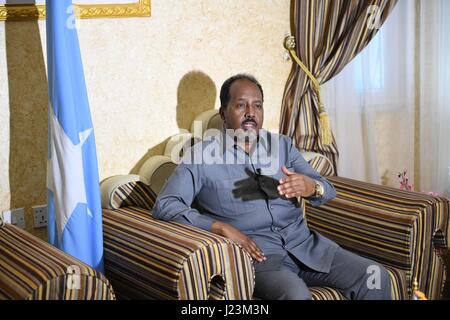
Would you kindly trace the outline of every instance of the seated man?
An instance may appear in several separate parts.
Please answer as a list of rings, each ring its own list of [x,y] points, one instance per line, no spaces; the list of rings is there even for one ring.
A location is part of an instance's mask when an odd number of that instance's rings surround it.
[[[255,270],[255,296],[264,299],[312,299],[308,286],[327,286],[336,288],[349,299],[391,299],[390,279],[384,267],[341,248],[337,244],[308,228],[298,201],[298,196],[307,199],[314,206],[318,206],[335,197],[335,189],[329,182],[310,167],[288,137],[270,133],[262,129],[263,119],[263,89],[254,76],[239,74],[225,81],[220,92],[221,107],[220,113],[225,129],[207,141],[197,144],[185,156],[159,194],[154,209],[154,218],[180,222],[210,231],[230,239],[242,246],[253,257]]]

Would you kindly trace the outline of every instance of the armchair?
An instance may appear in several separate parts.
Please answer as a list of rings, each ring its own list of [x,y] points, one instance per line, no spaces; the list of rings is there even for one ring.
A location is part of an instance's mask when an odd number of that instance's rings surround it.
[[[337,198],[318,208],[307,205],[305,211],[309,227],[317,231],[335,241],[341,246],[360,255],[367,257],[383,264],[389,272],[392,280],[392,294],[395,299],[411,299],[414,280],[418,281],[418,289],[424,293],[430,299],[440,299],[445,271],[442,262],[433,249],[433,236],[439,229],[448,240],[449,210],[449,200],[441,197],[435,197],[416,192],[404,191],[393,188],[363,182],[340,177],[328,177],[337,190]]]
[[[115,294],[108,280],[99,272],[75,258],[27,232],[11,224],[4,224],[0,216],[0,300],[115,300]]]
[[[254,285],[254,274],[250,256],[237,245],[224,238],[206,231],[174,222],[163,222],[152,218],[151,209],[156,197],[152,189],[146,183],[145,179],[138,175],[112,177],[102,182],[105,273],[113,286],[118,297],[128,299],[248,299],[252,296]]]
[[[112,176],[101,183],[102,195],[104,237],[104,252],[105,274],[114,288],[117,297],[124,299],[210,299],[214,300],[229,299],[252,299],[254,284],[254,270],[250,256],[236,244],[225,238],[204,230],[174,222],[166,222],[153,219],[151,211],[156,196],[147,178],[137,175]],[[339,292],[331,288],[322,288],[316,287],[311,289],[314,299],[344,299]],[[160,157],[157,163],[164,165]],[[148,160],[155,162],[154,158]],[[159,171],[156,175],[161,176]]]

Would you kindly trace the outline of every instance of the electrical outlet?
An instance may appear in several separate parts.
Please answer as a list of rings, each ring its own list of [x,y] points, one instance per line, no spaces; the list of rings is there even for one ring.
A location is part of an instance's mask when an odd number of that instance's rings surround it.
[[[6,223],[11,224],[11,210],[7,210],[2,212],[2,216],[1,216],[3,223]]]
[[[3,211],[2,218],[4,223],[7,223],[15,225],[20,228],[25,229],[25,225],[24,208],[14,208],[16,209],[12,209],[5,211]]]
[[[34,228],[39,228],[47,226],[47,206],[45,205],[37,205],[39,206],[34,206],[32,207],[33,211],[34,224],[33,225]]]

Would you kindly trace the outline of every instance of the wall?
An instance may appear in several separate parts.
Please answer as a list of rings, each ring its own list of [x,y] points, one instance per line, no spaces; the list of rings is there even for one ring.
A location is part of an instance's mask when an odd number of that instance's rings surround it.
[[[223,81],[234,73],[247,72],[254,74],[261,82],[265,92],[265,128],[277,131],[282,93],[291,65],[282,58],[284,51],[282,44],[285,33],[289,31],[290,0],[190,0],[186,1],[168,0],[152,0],[152,18],[82,20],[79,36],[97,145],[100,180],[112,175],[136,172],[145,159],[154,154],[162,153],[166,139],[183,128],[188,128],[195,114],[218,106],[218,92]],[[45,239],[45,229],[32,229],[31,205],[47,203],[45,182],[47,151],[47,86],[45,68],[45,21],[0,22],[0,210],[21,207],[26,209],[27,230]]]

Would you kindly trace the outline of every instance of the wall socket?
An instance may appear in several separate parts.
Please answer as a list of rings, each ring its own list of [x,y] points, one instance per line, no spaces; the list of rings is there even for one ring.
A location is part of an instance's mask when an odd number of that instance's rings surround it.
[[[35,228],[41,228],[47,226],[47,220],[48,216],[47,211],[47,205],[39,205],[37,206],[32,206],[33,214],[33,221],[34,219],[33,226]]]
[[[24,208],[14,208],[16,209],[12,209],[4,211],[3,210],[2,217],[4,223],[7,223],[15,225],[20,228],[25,229],[25,223]]]

